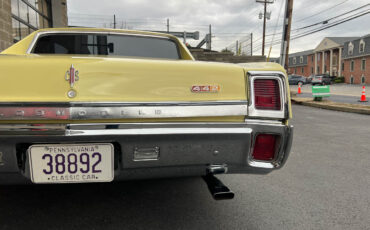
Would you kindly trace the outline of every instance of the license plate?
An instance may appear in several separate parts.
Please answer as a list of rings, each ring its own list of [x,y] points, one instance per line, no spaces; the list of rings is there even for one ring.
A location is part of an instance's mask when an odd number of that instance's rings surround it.
[[[102,144],[68,144],[46,145],[33,145],[28,150],[28,154],[30,165],[31,179],[33,183],[77,183],[100,182],[109,182],[113,180],[114,176],[114,149],[112,144]]]

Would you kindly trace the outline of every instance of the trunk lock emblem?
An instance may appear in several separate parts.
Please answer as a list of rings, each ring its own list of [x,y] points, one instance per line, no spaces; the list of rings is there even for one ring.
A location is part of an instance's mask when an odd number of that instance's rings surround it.
[[[70,84],[70,88],[72,88],[68,91],[67,96],[71,98],[75,97],[77,94],[77,93],[73,88],[77,80],[78,82],[79,78],[79,71],[74,68],[73,63],[70,68],[66,71],[65,76],[65,80]]]

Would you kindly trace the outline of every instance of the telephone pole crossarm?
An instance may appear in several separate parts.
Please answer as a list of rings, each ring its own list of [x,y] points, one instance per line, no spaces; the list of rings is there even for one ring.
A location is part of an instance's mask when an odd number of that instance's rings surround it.
[[[257,3],[263,3],[264,5],[263,22],[263,33],[262,40],[263,38],[262,43],[262,56],[264,56],[265,50],[265,39],[266,23],[267,8],[267,4],[271,4],[274,3],[274,0],[256,0]]]

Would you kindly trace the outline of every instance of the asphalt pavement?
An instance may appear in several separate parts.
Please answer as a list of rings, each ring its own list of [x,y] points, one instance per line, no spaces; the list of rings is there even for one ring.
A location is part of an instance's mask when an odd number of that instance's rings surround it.
[[[225,201],[213,201],[204,182],[199,178],[187,178],[135,181],[119,183],[103,184],[8,186],[0,186],[0,229],[166,229],[370,229],[370,141],[370,116],[325,110],[303,106],[293,105],[294,116],[292,123],[295,127],[294,141],[290,158],[284,168],[268,175],[227,175],[217,176],[237,194],[233,200]]]

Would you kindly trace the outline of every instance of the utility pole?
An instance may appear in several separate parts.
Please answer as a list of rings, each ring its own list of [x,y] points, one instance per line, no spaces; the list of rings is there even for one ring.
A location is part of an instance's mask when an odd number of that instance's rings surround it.
[[[169,25],[170,27],[169,22],[169,18],[167,18],[167,33],[169,33]]]
[[[274,0],[256,0],[256,2],[261,3],[265,4],[264,5],[263,22],[263,33],[262,50],[262,56],[264,56],[265,50],[265,34],[266,26],[267,10],[267,4],[271,4],[274,3]],[[261,18],[261,13],[260,16]]]
[[[251,33],[250,36],[251,36],[250,39],[251,43],[250,41],[251,56],[253,56],[253,33]]]
[[[113,24],[115,30],[116,28],[116,15],[114,13],[114,21]]]
[[[213,49],[212,48],[212,27],[210,23],[209,28],[209,50]]]
[[[293,0],[286,0],[285,17],[284,17],[282,41],[281,48],[280,60],[280,64],[284,67],[286,71],[288,71],[289,49],[290,37],[291,25],[293,6]]]

